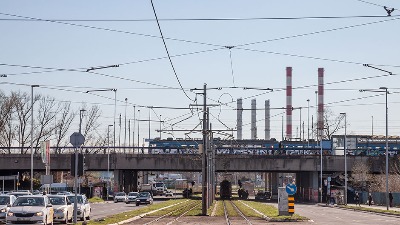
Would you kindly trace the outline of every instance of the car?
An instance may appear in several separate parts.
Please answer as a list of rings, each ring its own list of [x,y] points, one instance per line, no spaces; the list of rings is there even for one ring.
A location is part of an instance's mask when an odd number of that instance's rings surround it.
[[[6,217],[6,224],[42,224],[46,225],[49,224],[53,224],[54,210],[51,203],[50,204],[49,198],[45,195],[27,195],[18,197],[15,201],[10,207]]]
[[[32,195],[32,194],[31,192],[21,191],[14,191],[7,194],[13,195],[18,198],[19,196]]]
[[[68,191],[62,191],[60,192],[59,192],[55,195],[71,195],[72,193]]]
[[[64,224],[66,224],[73,219],[73,207],[70,201],[66,196],[67,195],[47,195],[49,199],[51,204],[53,205],[54,211],[54,221],[61,222]]]
[[[115,192],[114,199],[114,203],[121,202],[125,202],[127,198],[126,193],[124,192],[117,192],[116,194]]]
[[[136,199],[136,206],[139,206],[141,204],[152,204],[153,202],[153,198],[150,192],[139,192],[139,193]]]
[[[173,193],[171,190],[167,190],[169,191],[166,191],[165,196],[167,197],[170,196],[168,197],[173,197],[174,194]]]
[[[16,199],[16,198],[14,195],[2,194],[0,196],[0,222],[5,223],[6,221],[6,219],[7,211],[8,213],[10,206],[8,205],[12,205]]]
[[[86,196],[84,195],[79,194],[77,197],[78,201],[77,202],[77,218],[78,218],[82,221],[88,220],[90,219],[91,207],[89,202]],[[67,195],[67,197],[71,203],[74,208],[75,199],[75,195],[73,194],[71,195]]]
[[[136,199],[138,195],[138,192],[129,192],[125,201],[126,204],[133,203],[131,202],[136,202]]]
[[[258,192],[255,197],[255,200],[258,201],[265,201],[271,199],[271,192],[264,192],[260,191],[262,192]]]

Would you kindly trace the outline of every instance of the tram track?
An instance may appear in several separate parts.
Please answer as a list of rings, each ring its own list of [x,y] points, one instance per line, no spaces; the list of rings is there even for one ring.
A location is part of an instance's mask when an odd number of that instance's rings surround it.
[[[232,200],[223,200],[222,203],[223,204],[225,221],[227,225],[241,224],[245,224],[252,225],[252,224],[248,217],[244,215],[244,214],[237,206]],[[235,215],[229,215],[231,214],[228,209],[227,204],[231,206],[239,217]],[[239,220],[236,218],[240,218]]]

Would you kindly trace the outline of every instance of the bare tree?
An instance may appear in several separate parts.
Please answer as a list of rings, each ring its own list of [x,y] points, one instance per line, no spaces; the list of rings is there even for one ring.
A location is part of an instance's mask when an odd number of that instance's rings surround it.
[[[17,100],[17,99],[14,93],[9,97],[8,97],[3,93],[1,91],[0,96],[0,130],[0,146],[7,147],[9,147],[7,153],[10,154],[11,150],[12,142],[15,137],[17,129],[16,125],[13,121],[13,109]]]
[[[349,182],[351,182],[353,187],[362,190],[370,190],[371,188],[371,183],[373,183],[374,178],[372,174],[370,172],[370,165],[367,164],[361,161],[355,161],[353,165],[351,175],[349,178]]]
[[[333,135],[345,127],[345,125],[343,121],[344,117],[341,115],[335,115],[330,108],[325,108],[324,113],[324,121],[323,138],[331,140],[332,136]],[[314,135],[318,137],[318,133],[317,129],[313,130]],[[314,122],[314,127],[317,128],[317,127],[318,122]]]
[[[98,118],[101,116],[101,112],[99,106],[97,105],[93,105],[90,109],[86,110],[86,114],[85,112],[83,118],[84,123],[83,134],[85,138],[85,145],[95,146],[98,142],[97,137],[99,136],[95,133],[100,125],[98,122]],[[85,105],[81,108],[86,109]]]
[[[21,146],[21,154],[25,154],[27,150],[22,149],[26,146],[30,137],[30,133],[28,129],[31,127],[27,124],[29,124],[29,120],[31,116],[31,111],[32,109],[31,98],[25,93],[18,92],[13,94],[17,95],[16,96],[17,101],[16,102],[15,107],[19,124],[18,129],[18,136],[17,143],[18,141],[20,148]],[[35,95],[33,99],[33,104],[34,104],[40,99],[40,95]]]
[[[67,103],[63,103],[60,107],[61,118],[60,119],[56,121],[56,145],[55,143],[56,148],[55,152],[57,153],[61,153],[61,149],[60,148],[61,144],[64,140],[63,146],[67,145],[68,142],[65,139],[66,135],[69,130],[70,126],[76,115],[76,113],[72,112],[71,109],[71,103],[69,102]]]
[[[39,109],[37,115],[37,124],[34,130],[36,130],[37,131],[36,136],[36,142],[35,147],[39,146],[41,140],[47,140],[52,134],[55,128],[51,123],[55,118],[56,112],[60,109],[57,106],[53,97],[48,96],[46,97],[42,97],[40,100],[39,105]]]

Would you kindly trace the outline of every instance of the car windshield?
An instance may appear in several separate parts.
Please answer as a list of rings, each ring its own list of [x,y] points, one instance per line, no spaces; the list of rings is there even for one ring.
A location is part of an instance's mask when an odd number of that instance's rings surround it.
[[[128,196],[137,196],[139,194],[137,193],[129,193]]]
[[[73,203],[75,202],[75,196],[73,195],[69,195],[71,196],[67,196],[70,202]],[[78,194],[77,199],[78,199],[77,203],[82,203],[83,201],[83,200],[82,196],[79,196]]]
[[[117,193],[116,197],[117,196],[125,196],[125,193]]]
[[[0,205],[5,205],[9,204],[10,201],[10,197],[8,196],[0,196]]]
[[[66,203],[65,198],[61,197],[49,197],[50,203],[53,205],[65,205]]]
[[[156,183],[156,187],[163,187],[165,185],[162,183]]]
[[[148,197],[150,194],[147,192],[141,192],[140,194],[139,192],[139,197]]]
[[[44,200],[43,198],[39,198],[25,197],[21,197],[17,198],[13,205],[14,206],[43,206],[45,205]]]

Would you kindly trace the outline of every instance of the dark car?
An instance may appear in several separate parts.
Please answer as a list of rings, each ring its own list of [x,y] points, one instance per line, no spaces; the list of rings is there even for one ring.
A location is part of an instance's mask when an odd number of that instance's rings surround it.
[[[258,192],[255,197],[255,200],[258,201],[263,201],[270,200],[271,198],[271,192]]]
[[[136,206],[139,206],[141,204],[152,204],[153,202],[153,198],[150,192],[139,192],[139,193],[136,199]]]

